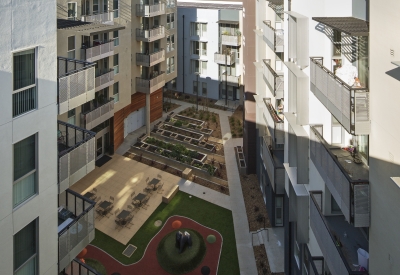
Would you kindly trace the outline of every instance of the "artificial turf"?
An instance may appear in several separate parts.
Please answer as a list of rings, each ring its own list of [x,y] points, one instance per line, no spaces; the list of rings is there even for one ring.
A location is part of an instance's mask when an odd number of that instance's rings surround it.
[[[131,264],[136,262],[142,258],[144,251],[151,239],[161,228],[153,225],[156,220],[162,220],[163,224],[170,216],[177,215],[188,217],[203,225],[216,230],[223,236],[223,243],[218,272],[219,275],[223,275],[227,274],[232,275],[240,274],[237,254],[233,223],[232,212],[226,209],[193,196],[190,198],[188,194],[180,191],[169,204],[161,203],[157,209],[153,213],[128,243],[127,245],[123,245],[97,229],[95,233],[95,238],[91,244],[101,248],[123,264]],[[128,244],[132,244],[138,248],[133,255],[129,259],[121,254]]]

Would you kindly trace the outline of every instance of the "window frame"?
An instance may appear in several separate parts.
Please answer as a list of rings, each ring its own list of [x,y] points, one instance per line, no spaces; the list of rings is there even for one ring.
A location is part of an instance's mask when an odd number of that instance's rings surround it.
[[[114,47],[119,46],[119,30],[115,30],[117,31],[113,31]],[[114,35],[117,34],[117,36]]]
[[[78,7],[77,2],[67,2],[67,19],[70,20],[75,20],[77,17],[77,9]],[[69,16],[69,10],[68,6],[69,4],[73,4],[75,5],[74,16],[72,17]]]
[[[13,144],[13,172],[12,170],[13,176],[13,191],[12,204],[13,210],[15,210],[37,195],[39,191],[38,188],[38,173],[37,175],[38,169],[38,133],[36,133],[18,141]],[[35,168],[23,175],[16,179],[14,179],[14,162],[15,158],[14,153],[14,146],[20,142],[30,137],[34,136],[35,142]],[[30,175],[35,174],[34,185],[34,190],[35,192],[30,196],[17,203],[14,202],[14,185],[19,183],[23,180],[30,176]]]
[[[69,59],[75,59],[76,44],[76,40],[75,35],[71,35],[73,36],[68,36],[67,39],[67,55]],[[70,44],[70,38],[73,38],[74,42],[73,40],[73,49],[71,49],[69,48]],[[73,57],[70,56],[70,53],[73,53]]]
[[[119,83],[118,81],[114,83],[113,86],[113,93],[114,103],[120,102],[119,101]],[[115,91],[115,87],[117,87],[118,92],[116,93]]]
[[[119,72],[119,54],[115,54],[113,57],[113,63],[114,75],[117,75]]]
[[[13,235],[13,248],[12,246],[13,252],[13,275],[18,274],[18,273],[22,268],[26,266],[26,264],[30,262],[31,260],[35,258],[35,274],[38,274],[39,269],[38,265],[39,261],[39,222],[38,218],[36,218],[28,224]],[[35,253],[32,255],[23,263],[17,268],[15,268],[15,255],[14,255],[16,247],[15,246],[15,236],[28,226],[34,222],[35,224],[35,234],[34,238],[35,244]]]

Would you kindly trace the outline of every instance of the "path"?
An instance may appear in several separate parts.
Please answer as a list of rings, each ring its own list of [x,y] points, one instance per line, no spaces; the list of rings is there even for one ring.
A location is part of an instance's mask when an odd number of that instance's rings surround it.
[[[166,222],[163,227],[152,239],[146,249],[143,258],[134,264],[128,265],[124,265],[99,248],[91,245],[87,246],[88,251],[85,257],[95,259],[101,262],[105,267],[108,274],[118,272],[121,274],[138,274],[171,275],[162,269],[158,262],[156,254],[158,244],[164,236],[176,229],[172,229],[172,222],[179,219],[182,223],[182,229],[187,228],[192,229],[200,233],[204,239],[207,248],[207,252],[202,262],[197,268],[190,272],[184,274],[191,275],[196,275],[201,274],[200,270],[202,266],[207,265],[211,270],[211,274],[217,274],[220,255],[223,241],[221,235],[216,231],[187,218],[179,216],[171,216]],[[206,241],[206,237],[211,234],[216,235],[216,242],[211,244]]]

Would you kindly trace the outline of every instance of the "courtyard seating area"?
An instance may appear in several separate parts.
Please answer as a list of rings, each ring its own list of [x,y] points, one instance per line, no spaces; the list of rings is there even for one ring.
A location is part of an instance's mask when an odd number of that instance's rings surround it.
[[[96,202],[96,218],[95,227],[99,230],[121,243],[126,244],[161,203],[164,193],[167,193],[176,186],[181,178],[159,170],[128,158],[118,155],[114,155],[113,160],[96,169],[86,177],[75,184],[71,189]]]

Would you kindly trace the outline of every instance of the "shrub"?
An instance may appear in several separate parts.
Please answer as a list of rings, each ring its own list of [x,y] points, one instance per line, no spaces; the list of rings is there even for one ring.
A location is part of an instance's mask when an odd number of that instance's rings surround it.
[[[216,121],[216,116],[214,115],[212,115],[212,122],[216,123],[217,119]]]
[[[235,138],[236,137],[236,133],[234,133],[236,132],[232,133],[232,137]]]
[[[181,127],[183,123],[181,120],[177,120],[173,125],[177,127]]]

